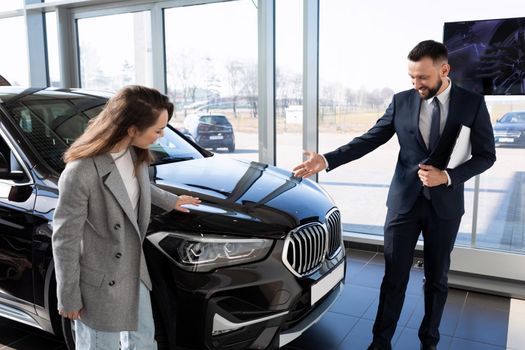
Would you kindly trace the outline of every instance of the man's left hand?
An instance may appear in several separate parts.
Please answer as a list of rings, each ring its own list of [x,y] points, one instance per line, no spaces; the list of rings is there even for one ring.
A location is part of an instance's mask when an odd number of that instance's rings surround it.
[[[448,179],[445,173],[441,170],[435,167],[430,165],[420,164],[419,166],[418,175],[424,186],[429,187],[433,187],[448,183]]]

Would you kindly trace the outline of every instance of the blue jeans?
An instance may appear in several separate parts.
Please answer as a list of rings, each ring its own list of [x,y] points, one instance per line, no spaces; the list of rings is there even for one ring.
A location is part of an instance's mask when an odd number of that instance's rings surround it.
[[[100,331],[91,328],[78,320],[75,321],[76,350],[157,350],[157,344],[154,338],[154,324],[149,291],[141,281],[140,285],[139,298],[138,323],[138,327],[137,331],[108,332]]]

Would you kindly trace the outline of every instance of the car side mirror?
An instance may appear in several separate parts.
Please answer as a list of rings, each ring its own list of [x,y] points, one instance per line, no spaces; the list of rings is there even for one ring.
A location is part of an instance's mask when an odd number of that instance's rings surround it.
[[[13,185],[10,191],[8,196],[8,200],[12,202],[17,202],[21,203],[27,201],[31,195],[33,191],[32,187],[28,185]]]

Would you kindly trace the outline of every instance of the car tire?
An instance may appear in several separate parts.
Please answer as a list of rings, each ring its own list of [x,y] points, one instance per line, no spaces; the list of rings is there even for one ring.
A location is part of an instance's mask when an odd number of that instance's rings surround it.
[[[228,146],[228,150],[231,154],[232,153],[235,151],[235,144]]]
[[[74,324],[72,320],[62,317],[61,318],[62,331],[63,335],[64,341],[66,345],[69,350],[75,350],[75,337]]]

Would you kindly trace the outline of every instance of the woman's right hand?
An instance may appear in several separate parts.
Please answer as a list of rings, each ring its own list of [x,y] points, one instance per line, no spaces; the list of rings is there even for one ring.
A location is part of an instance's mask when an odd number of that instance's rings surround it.
[[[185,213],[189,213],[191,211],[187,208],[181,206],[185,205],[193,205],[198,206],[201,202],[201,201],[198,197],[194,197],[186,195],[180,195],[176,202],[175,207],[174,209]]]
[[[66,312],[62,310],[59,310],[58,312],[62,317],[67,318],[72,320],[76,320],[80,319],[80,314],[82,310],[75,311],[71,312]]]

